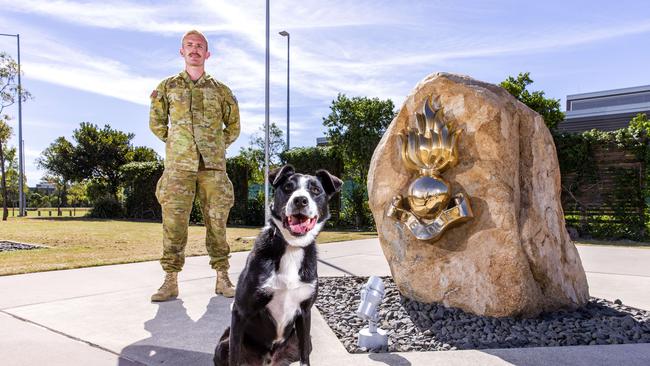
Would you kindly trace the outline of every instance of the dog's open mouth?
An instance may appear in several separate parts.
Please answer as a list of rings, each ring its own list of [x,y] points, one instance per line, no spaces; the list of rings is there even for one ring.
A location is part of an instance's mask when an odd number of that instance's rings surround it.
[[[300,214],[287,216],[285,220],[286,227],[290,230],[292,234],[299,235],[303,235],[313,229],[316,224],[317,220],[317,216],[311,218],[307,216]]]

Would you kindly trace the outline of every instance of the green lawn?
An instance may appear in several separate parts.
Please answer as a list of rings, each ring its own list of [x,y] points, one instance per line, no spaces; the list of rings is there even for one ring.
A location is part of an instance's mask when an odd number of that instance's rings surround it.
[[[611,240],[589,239],[579,239],[574,242],[576,244],[598,246],[604,246],[627,247],[634,247],[641,248],[650,249],[650,242],[640,242],[629,240]]]
[[[0,252],[0,275],[5,275],[123,263],[137,262],[159,259],[162,249],[162,223],[140,222],[120,220],[99,220],[70,217],[29,216],[25,218],[9,218],[7,222],[0,221],[0,239],[31,244],[46,245],[49,249],[24,250],[8,252]],[[227,232],[232,251],[240,251],[249,250],[260,228],[244,227],[231,227]],[[186,252],[186,256],[207,255],[204,244],[205,230],[204,226],[190,226]],[[377,237],[375,232],[324,231],[319,235],[318,243],[324,243]]]
[[[53,211],[53,217],[49,217],[46,209],[39,218],[33,211],[27,218],[18,218],[10,217],[7,222],[0,221],[0,239],[46,246],[50,249],[25,250],[9,252],[0,252],[0,275],[5,275],[123,263],[157,260],[160,256],[162,248],[162,227],[161,223],[118,220],[103,220],[64,216],[56,218],[56,210]],[[230,227],[228,231],[228,238],[232,251],[240,251],[249,250],[260,228],[248,227]],[[373,238],[377,236],[376,232],[336,231],[325,231],[320,234],[318,242],[322,244],[340,241]],[[205,231],[204,226],[190,226],[187,245],[186,256],[207,255],[204,245]],[[617,246],[650,248],[650,243],[621,240],[617,241],[589,240],[579,239],[575,244]]]

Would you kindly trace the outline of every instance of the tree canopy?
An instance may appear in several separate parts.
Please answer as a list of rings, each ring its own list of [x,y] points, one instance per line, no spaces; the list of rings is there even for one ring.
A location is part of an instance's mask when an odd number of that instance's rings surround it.
[[[46,170],[49,174],[48,181],[56,185],[58,196],[58,207],[67,205],[67,188],[70,182],[78,176],[77,172],[75,148],[70,142],[63,137],[59,137],[42,152],[41,156],[37,160],[37,165],[41,168]]]
[[[11,56],[4,52],[0,52],[0,178],[1,182],[0,187],[1,194],[0,198],[3,203],[3,220],[7,219],[8,213],[7,206],[9,193],[8,192],[5,162],[7,160],[5,156],[6,145],[12,134],[11,128],[7,122],[11,119],[9,115],[3,114],[4,109],[12,105],[18,101],[19,97],[23,102],[32,97],[30,93],[23,88],[21,94],[17,83],[18,71],[18,65]]]
[[[17,82],[18,72],[18,65],[11,56],[4,52],[0,52],[0,119],[9,119],[7,116],[3,116],[2,113],[5,108],[12,105],[18,101],[19,87]],[[23,88],[21,96],[23,102],[33,97],[31,93]]]
[[[265,155],[264,151],[265,143],[265,131],[263,125],[257,133],[251,136],[248,147],[241,147],[239,155],[241,158],[249,161],[254,168],[251,174],[251,180],[256,183],[263,183],[264,177],[264,161]],[[280,154],[286,150],[286,143],[283,136],[283,131],[275,123],[271,123],[269,133],[269,166],[278,166],[281,162]]]
[[[277,165],[281,163],[280,155],[287,147],[283,131],[279,128],[277,124],[273,122],[274,123],[270,123],[269,136],[269,157],[270,165]],[[264,156],[265,136],[264,137],[265,132],[264,127],[261,127],[258,133],[251,137],[250,147],[262,151],[262,160]]]
[[[69,141],[64,137],[59,137],[47,148],[43,151],[38,161],[39,166],[48,172],[55,182],[59,182],[62,193],[61,201],[65,205],[65,193],[68,185],[72,182],[88,181],[88,197],[98,199],[105,195],[109,195],[116,199],[121,182],[120,173],[120,167],[131,162],[160,162],[161,158],[154,150],[148,147],[133,147],[131,141],[135,134],[123,132],[112,128],[108,124],[101,128],[92,123],[84,122],[73,133],[74,143]]]
[[[330,114],[322,120],[327,130],[326,134],[335,154],[341,157],[345,170],[344,178],[351,180],[343,197],[347,207],[353,212],[348,216],[354,216],[354,225],[359,227],[368,225],[372,220],[367,201],[367,176],[371,158],[378,143],[395,115],[394,104],[390,99],[382,100],[378,98],[356,97],[350,98],[340,93],[330,106]]]
[[[83,121],[78,129],[74,130],[73,137],[76,142],[75,151],[76,156],[75,160],[77,176],[77,180],[88,179],[98,179],[105,182],[109,192],[112,196],[116,197],[119,186],[119,168],[123,165],[129,162],[130,153],[132,149],[131,142],[135,134],[131,133],[127,133],[111,128],[108,124],[100,129],[97,125]]]
[[[129,152],[129,156],[126,158],[131,162],[157,162],[162,161],[162,159],[155,150],[149,147],[143,146],[136,146]]]
[[[560,99],[546,98],[544,91],[530,91],[526,88],[533,83],[529,72],[519,73],[517,77],[508,76],[506,80],[498,84],[505,89],[516,98],[527,106],[541,115],[544,119],[545,123],[549,129],[554,130],[561,121],[563,121],[565,116],[560,107]]]
[[[346,173],[349,177],[363,184],[366,182],[367,173],[372,155],[383,134],[395,115],[394,104],[390,99],[382,100],[378,98],[356,97],[350,98],[340,93],[330,106],[330,114],[322,120],[327,130],[326,134],[332,147],[339,153],[343,159]]]

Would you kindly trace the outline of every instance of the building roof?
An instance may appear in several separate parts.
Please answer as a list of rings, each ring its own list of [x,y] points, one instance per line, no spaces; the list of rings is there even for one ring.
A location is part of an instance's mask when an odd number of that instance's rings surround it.
[[[558,130],[568,132],[581,132],[595,128],[600,130],[609,131],[627,127],[631,119],[639,113],[650,113],[650,85],[569,95],[566,99],[566,116],[564,121],[559,124]]]

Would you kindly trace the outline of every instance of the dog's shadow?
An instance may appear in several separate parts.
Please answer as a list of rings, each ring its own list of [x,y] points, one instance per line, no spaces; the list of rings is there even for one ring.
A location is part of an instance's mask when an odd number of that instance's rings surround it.
[[[221,296],[216,296],[211,298],[203,315],[196,322],[189,316],[182,300],[177,300],[159,303],[157,312],[154,318],[145,322],[143,327],[152,335],[148,338],[143,339],[122,349],[118,366],[130,366],[135,364],[154,365],[213,365],[213,353],[218,339],[230,322],[230,305],[233,299],[227,299]]]

